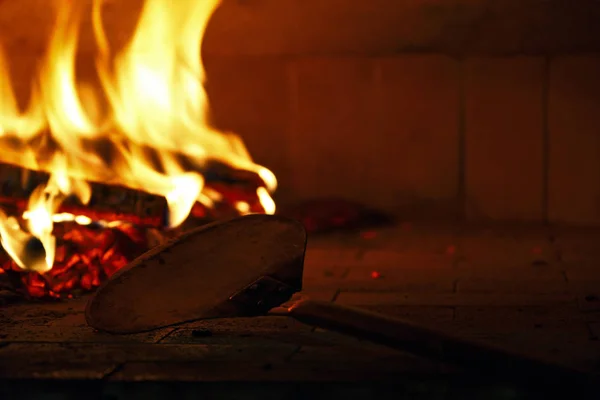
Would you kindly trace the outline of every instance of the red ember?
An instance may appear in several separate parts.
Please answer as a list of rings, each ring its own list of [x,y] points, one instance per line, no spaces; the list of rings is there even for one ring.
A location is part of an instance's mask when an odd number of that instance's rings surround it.
[[[36,298],[69,298],[80,292],[93,290],[125,265],[167,237],[168,233],[160,230],[160,220],[155,218],[144,218],[129,214],[99,212],[83,207],[75,209],[61,209],[61,211],[86,216],[95,221],[119,221],[116,227],[82,226],[72,222],[54,224],[54,235],[58,238],[55,261],[52,269],[43,274],[21,270],[6,253],[0,252],[0,274],[11,271],[19,276],[21,287],[16,289],[29,296]],[[216,219],[230,217],[241,214],[235,207],[235,203],[242,202],[248,203],[248,212],[261,213],[265,212],[254,190],[224,187],[217,187],[223,196],[222,201],[216,205],[215,209],[208,210],[197,202],[190,215],[195,218],[208,218]],[[7,204],[11,200],[18,210],[22,210],[26,206],[9,199],[4,199]]]
[[[20,279],[23,285],[20,289],[30,296],[38,298],[45,297],[52,297],[57,298],[68,297],[78,289],[88,291],[96,287],[134,258],[148,249],[149,245],[144,228],[136,228],[126,223],[116,228],[105,228],[97,229],[70,224],[60,224],[59,229],[63,232],[57,232],[57,236],[61,239],[56,250],[56,258],[53,268],[43,275],[36,272],[24,272],[5,254],[0,262],[0,269],[8,271],[16,271],[20,273]]]

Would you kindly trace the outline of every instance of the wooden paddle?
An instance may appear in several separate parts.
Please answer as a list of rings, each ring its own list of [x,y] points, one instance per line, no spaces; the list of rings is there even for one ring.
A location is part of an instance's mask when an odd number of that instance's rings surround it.
[[[466,340],[448,333],[424,327],[409,321],[394,318],[360,309],[312,300],[301,294],[303,265],[306,243],[306,232],[299,222],[279,216],[251,215],[200,227],[148,252],[117,273],[99,289],[87,304],[86,317],[88,324],[96,329],[117,334],[135,333],[206,318],[268,315],[285,315],[308,324],[369,340],[433,359],[513,378],[550,380],[557,379],[587,379],[586,373],[484,344]]]

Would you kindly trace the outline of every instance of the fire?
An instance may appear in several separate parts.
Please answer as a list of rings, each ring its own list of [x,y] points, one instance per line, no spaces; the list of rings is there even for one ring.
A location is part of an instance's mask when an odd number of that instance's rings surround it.
[[[19,268],[45,273],[52,269],[56,254],[55,224],[65,221],[88,226],[94,221],[85,216],[58,212],[66,197],[75,196],[85,205],[91,197],[90,182],[121,186],[165,197],[169,211],[168,227],[176,227],[186,219],[197,202],[207,208],[215,207],[225,194],[215,185],[208,185],[203,173],[213,161],[234,169],[254,173],[260,182],[255,194],[264,213],[275,213],[275,204],[270,195],[278,184],[272,172],[252,161],[240,137],[213,129],[208,122],[208,99],[204,87],[205,73],[199,53],[206,25],[220,0],[146,0],[135,31],[126,47],[115,55],[106,37],[102,17],[103,0],[95,0],[90,10],[81,1],[56,1],[56,20],[46,55],[42,60],[32,90],[28,107],[24,110],[19,109],[10,80],[8,63],[0,47],[0,162],[50,174],[50,180],[33,191],[23,215],[12,216],[0,211],[0,228],[1,244]],[[75,76],[75,57],[81,20],[86,12],[90,12],[97,49],[95,64],[100,84],[97,88],[77,82]],[[239,214],[254,212],[246,200],[238,200],[234,206]]]

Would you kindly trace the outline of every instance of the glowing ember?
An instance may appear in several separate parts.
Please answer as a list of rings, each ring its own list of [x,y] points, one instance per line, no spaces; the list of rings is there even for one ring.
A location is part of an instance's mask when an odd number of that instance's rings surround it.
[[[70,224],[61,224],[55,231],[61,242],[57,247],[55,262],[52,268],[43,274],[32,272],[23,273],[15,261],[8,259],[0,260],[0,272],[18,272],[22,287],[26,294],[33,297],[70,297],[75,289],[88,290],[97,287],[100,283],[150,247],[152,243],[151,238],[146,231],[129,224],[120,224],[115,223],[113,227],[100,229],[83,226],[74,226]]]
[[[380,272],[376,271],[372,271],[371,274],[371,278],[374,279],[380,279],[381,277],[381,276]]]
[[[11,85],[6,61],[0,47],[0,162],[51,174],[48,182],[35,188],[25,208],[16,213],[0,212],[0,233],[2,246],[11,259],[0,264],[0,271],[31,271],[23,275],[23,282],[31,296],[58,295],[78,287],[90,289],[151,245],[142,238],[148,233],[146,228],[126,223],[115,215],[105,215],[99,219],[87,213],[69,213],[62,208],[66,198],[76,197],[82,205],[88,204],[92,193],[89,181],[125,187],[165,198],[168,206],[168,226],[172,228],[182,224],[189,215],[237,215],[256,212],[275,213],[275,204],[271,196],[277,185],[273,172],[253,162],[240,138],[236,135],[215,130],[207,122],[208,100],[204,88],[204,70],[199,53],[206,25],[220,0],[147,0],[129,44],[119,54],[113,54],[104,32],[102,17],[103,0],[95,0],[91,11],[94,34],[97,45],[96,70],[101,85],[97,88],[75,80],[75,57],[81,20],[86,9],[85,2],[71,1],[48,2],[57,5],[56,20],[47,51],[33,85],[30,103],[25,111],[19,110]],[[253,184],[248,187],[232,189],[205,174],[214,164],[233,171],[241,171],[252,177]]]

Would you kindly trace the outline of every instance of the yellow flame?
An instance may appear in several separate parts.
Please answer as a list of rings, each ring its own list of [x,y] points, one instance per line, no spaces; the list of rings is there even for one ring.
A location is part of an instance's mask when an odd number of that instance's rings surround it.
[[[42,61],[32,91],[29,107],[23,113],[19,110],[10,82],[7,63],[0,48],[0,128],[1,162],[51,173],[50,182],[32,194],[26,216],[28,234],[37,238],[44,246],[47,267],[52,265],[55,241],[52,232],[53,223],[64,217],[57,217],[58,206],[65,197],[74,194],[86,204],[91,195],[89,181],[120,185],[165,197],[169,208],[169,225],[175,227],[184,221],[197,201],[210,208],[220,197],[219,193],[205,186],[205,181],[200,172],[210,159],[238,169],[255,172],[264,182],[264,187],[258,187],[257,195],[266,213],[275,213],[275,204],[270,195],[278,184],[271,171],[253,162],[241,139],[234,134],[221,132],[209,126],[207,117],[208,101],[204,87],[205,73],[199,52],[207,24],[220,0],[146,0],[136,28],[128,45],[119,54],[113,54],[105,34],[102,19],[102,0],[94,0],[91,11],[92,25],[97,46],[96,70],[100,79],[100,88],[76,82],[75,61],[80,23],[87,8],[84,1],[56,1],[56,21],[45,57]],[[16,251],[8,250],[16,228],[3,213],[0,217],[0,232],[3,246],[16,258]],[[237,208],[240,213],[247,212],[247,206],[238,203]],[[104,101],[106,107],[98,107]]]
[[[57,193],[51,193],[46,191],[44,186],[39,186],[32,194],[29,202],[27,226],[31,235],[39,239],[45,251],[45,259],[48,269],[51,269],[54,261],[56,238],[52,235],[53,227],[53,220],[52,216],[60,204]]]
[[[10,217],[0,210],[0,243],[9,255],[20,268],[43,273],[51,269],[51,264],[48,266],[48,258],[42,246],[37,246],[39,243],[34,236],[21,228],[18,221],[15,217]]]

